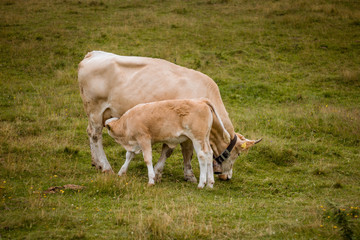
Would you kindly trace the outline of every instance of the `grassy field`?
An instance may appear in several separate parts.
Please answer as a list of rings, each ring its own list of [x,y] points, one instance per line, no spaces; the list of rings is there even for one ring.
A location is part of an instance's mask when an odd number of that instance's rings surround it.
[[[328,0],[263,0],[198,0],[182,1],[120,0],[29,0],[25,1],[1,0],[0,5],[0,192],[0,239],[360,239],[360,2],[355,0],[342,1]],[[213,190],[206,189],[200,190],[194,184],[183,181],[182,157],[178,147],[166,165],[162,182],[151,188],[147,187],[147,170],[140,154],[132,163],[126,177],[122,178],[97,172],[91,165],[91,156],[86,132],[87,120],[80,97],[77,80],[77,66],[87,52],[100,49],[122,55],[135,55],[161,58],[203,72],[215,80],[219,87],[226,107],[237,131],[249,138],[265,138],[262,142],[236,161],[233,180],[225,182],[216,179]],[[115,172],[124,163],[125,151],[104,132],[104,149]],[[45,192],[49,187],[74,184],[86,187],[81,190],[64,189],[52,194]],[[194,156],[193,165],[195,176],[199,175],[198,163]],[[160,156],[160,146],[155,146],[154,159]]]

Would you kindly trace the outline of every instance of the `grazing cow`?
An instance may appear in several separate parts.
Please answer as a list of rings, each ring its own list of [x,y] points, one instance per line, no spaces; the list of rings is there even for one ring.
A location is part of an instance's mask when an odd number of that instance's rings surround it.
[[[232,166],[240,151],[241,145],[245,141],[252,143],[241,135],[234,132],[234,128],[222,101],[218,87],[211,78],[197,71],[182,67],[164,60],[151,58],[121,56],[100,51],[94,51],[87,54],[79,64],[78,77],[81,96],[88,119],[88,125],[87,130],[89,138],[93,165],[105,172],[112,170],[104,152],[102,142],[102,130],[106,120],[115,117],[119,118],[128,110],[138,104],[171,99],[179,99],[208,98],[216,108],[223,123],[232,140],[229,146],[222,140],[222,133],[212,128],[210,136],[210,144],[217,162],[224,162],[221,167],[221,179],[230,179]],[[193,148],[191,141],[186,141],[181,144],[184,163],[184,176],[185,180],[197,182],[190,165]],[[171,154],[173,150],[164,145],[159,162],[163,162]]]
[[[212,159],[213,155],[211,148],[209,139],[211,129],[216,127],[218,132],[222,132],[225,144],[230,144],[230,137],[213,105],[206,99],[183,99],[181,100],[169,100],[140,104],[129,110],[120,118],[112,118],[105,121],[105,127],[108,128],[109,135],[112,137],[127,150],[125,163],[121,168],[118,174],[120,176],[126,173],[128,167],[130,162],[136,153],[143,152],[143,157],[148,169],[149,185],[154,185],[156,176],[159,175],[158,169],[154,171],[152,161],[152,144],[162,142],[167,145],[170,149],[174,149],[177,144],[191,140],[199,161],[200,173],[198,188],[203,188],[207,182],[207,187],[212,188],[214,183],[214,176]],[[218,119],[220,126],[213,125],[213,117]]]

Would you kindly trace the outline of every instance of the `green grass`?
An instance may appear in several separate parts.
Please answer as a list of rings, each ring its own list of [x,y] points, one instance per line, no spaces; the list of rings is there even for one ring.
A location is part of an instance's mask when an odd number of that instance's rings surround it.
[[[26,1],[4,0],[0,2],[0,105],[0,239],[360,239],[360,57],[360,5],[358,1],[309,0],[249,1],[222,0],[170,1],[56,0],[52,1],[34,0]],[[262,142],[236,161],[233,180],[226,182],[216,180],[213,190],[198,190],[195,184],[184,182],[180,149],[178,147],[167,163],[162,181],[151,188],[146,187],[147,170],[141,156],[137,156],[130,166],[127,177],[122,178],[101,174],[91,167],[91,158],[86,131],[87,121],[77,86],[77,65],[90,50],[102,50],[124,55],[158,57],[202,72],[213,78],[219,86],[223,100],[237,131],[249,138],[265,138]],[[118,171],[124,161],[125,151],[104,132],[105,151],[114,170]],[[61,186],[66,184],[84,185],[85,189],[79,191],[67,190],[53,194],[43,194],[50,186]],[[199,176],[197,160],[193,158],[194,175]],[[155,160],[161,155],[159,144],[154,151]]]

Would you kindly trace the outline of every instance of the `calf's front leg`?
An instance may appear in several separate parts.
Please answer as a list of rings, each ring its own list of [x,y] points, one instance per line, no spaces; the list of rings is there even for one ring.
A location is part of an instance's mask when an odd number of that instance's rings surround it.
[[[125,162],[118,173],[118,176],[122,176],[122,175],[126,174],[130,161],[134,158],[135,154],[136,153],[127,151],[126,154],[126,160]]]
[[[140,146],[143,153],[144,160],[147,166],[148,170],[148,177],[149,179],[148,186],[153,186],[155,183],[155,174],[152,162],[152,153],[151,142],[146,140],[140,142]]]

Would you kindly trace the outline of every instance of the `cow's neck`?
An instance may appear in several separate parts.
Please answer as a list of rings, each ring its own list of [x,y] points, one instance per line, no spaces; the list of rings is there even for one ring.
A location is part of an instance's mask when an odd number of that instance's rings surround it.
[[[226,150],[230,143],[225,141],[222,128],[219,128],[213,127],[211,131],[210,138],[210,142],[213,152],[214,156],[218,156],[224,152]],[[229,132],[231,139],[233,139],[235,135],[235,132],[233,131],[231,132]]]
[[[210,136],[210,142],[213,152],[214,156],[218,156],[224,152],[229,145],[229,144],[230,143],[225,141],[223,133],[223,129],[220,124],[217,118],[213,115],[213,123]],[[226,110],[220,98],[220,102],[216,102],[216,109],[220,116],[222,121],[225,128],[228,132],[230,134],[231,140],[234,138],[235,134],[234,128]]]

